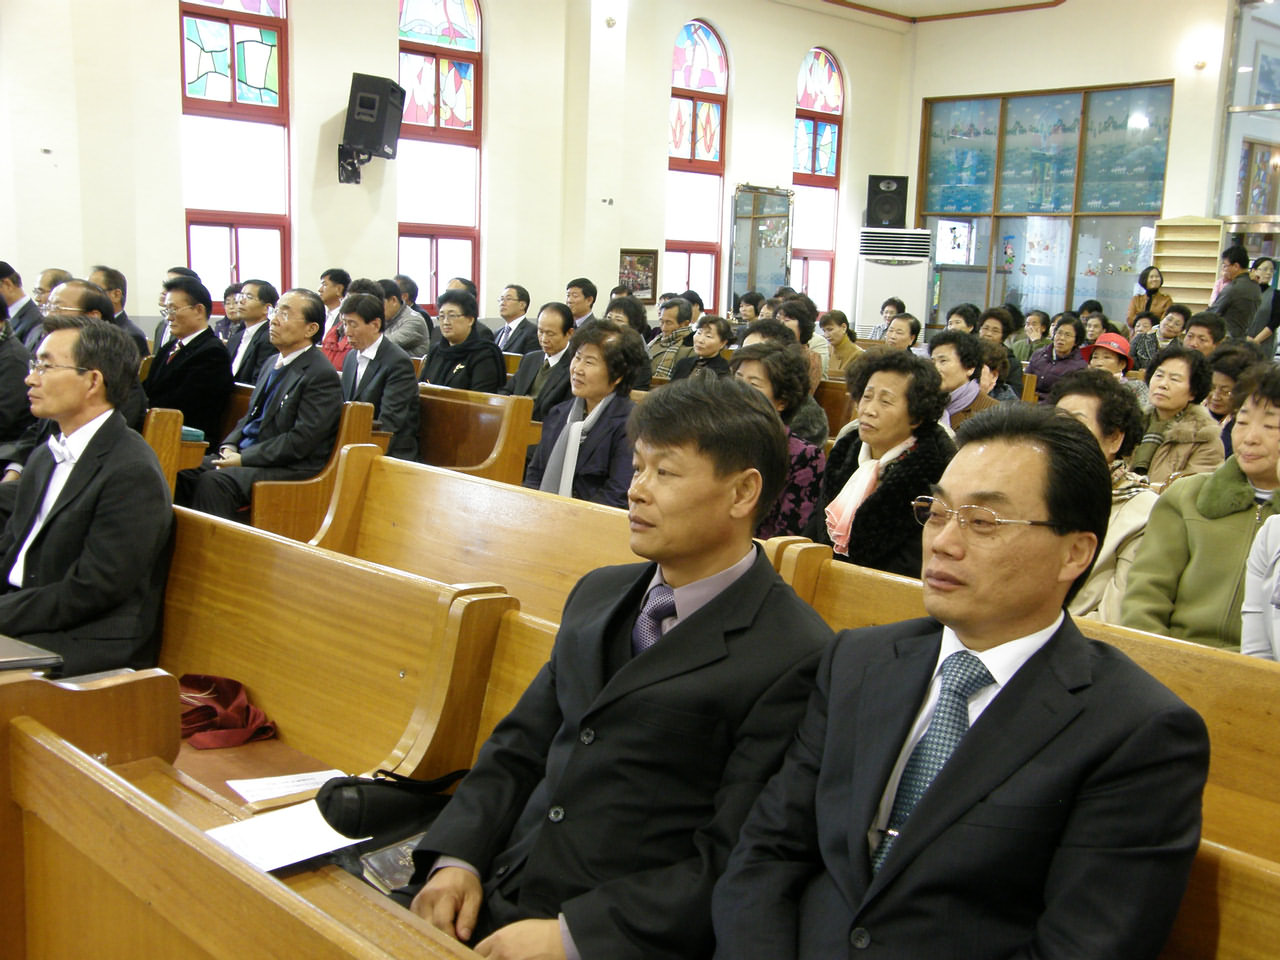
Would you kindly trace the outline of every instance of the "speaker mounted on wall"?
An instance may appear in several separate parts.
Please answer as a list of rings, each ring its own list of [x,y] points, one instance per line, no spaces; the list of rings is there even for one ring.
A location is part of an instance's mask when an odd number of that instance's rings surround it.
[[[395,159],[406,92],[394,80],[353,72],[343,134],[339,149],[339,182],[360,182],[359,168],[373,158]]]
[[[903,229],[906,225],[908,176],[870,175],[868,179],[868,186],[865,225],[869,227],[892,228]]]

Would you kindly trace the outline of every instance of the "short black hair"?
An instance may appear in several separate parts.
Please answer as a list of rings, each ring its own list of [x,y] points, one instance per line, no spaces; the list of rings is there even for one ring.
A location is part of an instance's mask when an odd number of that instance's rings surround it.
[[[327,310],[322,300],[316,292],[306,288],[294,288],[285,292],[289,294],[297,294],[303,299],[302,318],[305,324],[315,325],[318,329],[311,336],[312,345],[317,345],[321,343],[325,334],[325,322]]]
[[[476,285],[472,280],[464,277],[453,277],[447,283],[452,283],[456,282],[462,285],[463,289],[473,297],[478,297],[478,293]]]
[[[838,326],[844,326],[846,338],[852,342],[856,342],[856,334],[845,313],[837,309],[832,309],[822,314],[819,318],[819,326],[824,326],[829,323]]]
[[[379,282],[368,278],[356,278],[349,286],[347,290],[347,295],[358,293],[365,293],[385,300],[384,291]]]
[[[1247,368],[1237,383],[1232,396],[1233,410],[1238,411],[1248,399],[1255,398],[1280,409],[1280,367],[1272,363],[1253,364]]]
[[[688,301],[691,305],[696,304],[699,310],[704,310],[705,306],[701,297],[695,290],[689,289],[680,294],[680,297]]]
[[[178,276],[165,280],[162,287],[165,292],[182,292],[189,298],[191,303],[204,307],[206,322],[212,313],[212,300],[211,295],[207,288],[198,280],[183,276]]]
[[[1086,313],[1099,313],[1103,312],[1103,307],[1100,301],[1096,299],[1085,299],[1077,308],[1075,312],[1078,317]]]
[[[464,290],[446,290],[437,297],[437,310],[442,309],[446,304],[456,304],[465,316],[474,320],[478,317],[478,305],[475,296]]]
[[[566,284],[566,291],[572,288],[576,288],[580,291],[584,298],[591,299],[593,306],[598,294],[596,285],[590,279],[583,277],[579,277],[571,280]]]
[[[1019,329],[1023,326],[1025,320],[1025,316],[1017,304],[1007,301],[999,307],[1009,313],[1014,325],[1009,332]]]
[[[720,316],[713,314],[704,314],[699,320],[696,326],[699,330],[706,326],[714,327],[717,335],[726,346],[730,342],[732,335],[732,328],[726,319]]]
[[[633,410],[626,430],[633,444],[641,442],[663,449],[691,445],[711,460],[717,476],[723,477],[746,469],[757,469],[762,479],[760,496],[755,513],[756,524],[768,513],[784,486],[789,472],[788,444],[782,421],[760,391],[733,377],[692,377],[672,382],[652,392]]]
[[[125,403],[137,379],[140,360],[137,348],[131,337],[113,323],[109,317],[101,319],[81,315],[51,314],[44,319],[44,330],[48,333],[63,329],[78,329],[79,337],[72,353],[74,364],[84,370],[98,370],[103,378],[105,399],[114,408],[119,408]]]
[[[1239,380],[1244,371],[1255,364],[1268,363],[1270,359],[1262,346],[1251,340],[1235,341],[1217,347],[1208,358],[1211,373],[1219,373],[1234,380]]]
[[[404,299],[407,298],[407,302],[411,303],[416,303],[419,292],[419,288],[416,282],[408,276],[403,274],[397,274],[393,278]]]
[[[1154,265],[1149,265],[1140,272],[1137,279],[1139,286],[1148,291],[1147,282],[1152,272],[1156,272],[1161,273],[1163,283],[1163,273]]]
[[[0,261],[0,281],[6,280],[10,280],[17,286],[21,288],[22,284],[21,276],[7,261]]]
[[[781,285],[776,290],[774,294],[774,298],[782,299],[795,294],[797,291],[792,287],[788,285]]]
[[[643,340],[630,325],[623,325],[607,319],[600,319],[595,322],[583,324],[575,333],[571,342],[572,351],[576,354],[583,345],[593,344],[599,346],[607,367],[609,379],[618,381],[613,390],[614,394],[627,395],[635,382],[638,371],[648,365],[649,361]]]
[[[803,294],[795,294],[785,298],[775,311],[775,319],[780,316],[797,321],[799,329],[798,339],[804,344],[808,344],[813,337],[817,321],[817,308],[813,301],[807,296]]]
[[[921,330],[921,323],[914,315],[907,313],[900,313],[890,319],[889,324],[891,326],[893,322],[900,320],[908,324],[912,334],[912,338],[911,345],[915,345],[918,341]]]
[[[70,291],[74,292],[76,299],[75,306],[86,313],[97,312],[103,320],[110,321],[114,318],[114,306],[104,290],[98,285],[87,280],[73,278],[63,283]]]
[[[743,304],[750,304],[758,315],[761,306],[765,300],[764,295],[756,291],[749,291],[741,296],[739,302],[740,306]]]
[[[944,330],[934,335],[928,346],[931,358],[938,347],[950,345],[954,348],[961,367],[972,371],[968,379],[975,380],[980,376],[983,363],[982,342],[974,333],[956,330]]]
[[[401,301],[403,306],[403,292],[397,282],[392,279],[385,278],[377,281],[382,291],[382,296],[384,300],[394,298]],[[442,293],[441,298],[446,294]]]
[[[992,369],[996,374],[998,380],[1003,381],[1007,379],[1011,367],[1010,360],[1010,352],[1003,344],[981,339],[979,341],[982,353],[982,361],[983,365]]]
[[[1085,345],[1086,335],[1085,327],[1083,322],[1078,315],[1070,311],[1066,311],[1061,314],[1058,322],[1054,329],[1055,333],[1057,328],[1065,324],[1071,325],[1075,333],[1075,341],[1072,349],[1078,349]]]
[[[1165,311],[1166,315],[1169,313],[1175,313],[1180,315],[1183,319],[1184,330],[1187,323],[1193,315],[1192,309],[1187,305],[1178,303],[1174,303]]]
[[[340,286],[345,296],[352,279],[348,271],[341,268],[329,268],[322,272],[320,276],[322,280],[327,278],[332,282]]]
[[[894,306],[898,314],[906,313],[906,308],[905,304],[899,297],[890,297],[883,302],[880,309],[881,314],[886,306]]]
[[[197,272],[190,268],[185,266],[176,266],[168,268],[165,274],[171,274],[190,277],[194,279],[200,279]]]
[[[1147,310],[1141,311],[1135,314],[1133,326],[1136,330],[1137,321],[1141,319],[1146,318],[1151,321],[1153,327],[1158,325],[1161,319],[1154,311]]]
[[[624,284],[619,284],[610,290],[610,299],[615,299],[619,297],[633,295],[633,290],[628,286]]]
[[[1145,381],[1149,386],[1156,370],[1168,360],[1183,359],[1187,361],[1189,372],[1188,384],[1191,392],[1191,402],[1199,404],[1207,397],[1212,387],[1212,372],[1205,356],[1200,351],[1189,348],[1179,342],[1175,341],[1158,352],[1146,369]]]
[[[933,424],[942,416],[949,395],[942,389],[940,376],[933,363],[909,351],[897,350],[878,350],[865,352],[846,370],[846,385],[856,407],[872,375],[878,372],[889,372],[911,377],[907,392],[908,417],[916,426],[913,431],[924,425]]]
[[[1004,307],[991,307],[981,312],[977,323],[974,332],[978,332],[987,319],[995,318],[1000,324],[1002,329],[1002,340],[1007,338],[1014,332],[1015,326],[1014,319],[1010,312]]]
[[[537,313],[539,317],[544,312],[549,310],[560,317],[562,325],[562,333],[569,333],[574,327],[574,319],[571,311],[567,304],[556,301],[551,301],[543,304],[539,309]]]
[[[677,328],[682,328],[687,326],[691,322],[692,314],[692,308],[690,302],[682,297],[674,297],[664,302],[661,309],[663,313],[672,308],[677,309]]]
[[[974,303],[964,302],[951,307],[948,311],[944,320],[948,321],[953,316],[960,316],[971,331],[975,330],[979,322],[980,310]]]
[[[1249,259],[1247,249],[1243,246],[1238,244],[1230,246],[1221,252],[1221,259],[1230,263],[1238,266],[1247,270],[1249,266]]]
[[[236,282],[229,285],[225,288],[222,296],[222,300],[225,301],[232,298],[241,292],[242,287],[241,283]]]
[[[279,298],[279,294],[276,288],[270,283],[266,281],[258,279],[242,280],[242,288],[250,284],[256,285],[257,293],[257,299],[269,306],[275,306],[278,302]]]
[[[758,334],[769,340],[784,343],[799,343],[794,331],[777,319],[758,319],[751,322],[747,327],[743,335],[743,341],[754,334]]]
[[[380,332],[384,329],[386,320],[383,299],[379,297],[361,293],[349,294],[343,299],[338,308],[338,313],[340,317],[352,314],[359,316],[365,323],[371,323],[376,320]]]
[[[770,381],[774,400],[782,405],[780,415],[784,424],[789,424],[809,395],[809,362],[797,344],[785,345],[775,341],[766,341],[737,349],[730,361],[730,370],[735,374],[743,363],[755,361],[761,364]]]
[[[1205,328],[1215,345],[1220,343],[1226,338],[1226,327],[1225,322],[1218,314],[1208,311],[1204,311],[1194,315],[1184,323],[1184,333],[1194,326],[1199,326]]]
[[[613,298],[608,304],[604,312],[606,316],[615,311],[621,312],[626,318],[629,325],[639,333],[643,334],[648,331],[649,327],[644,306],[634,296],[628,295]]]
[[[1141,439],[1145,428],[1145,419],[1135,393],[1113,375],[1097,368],[1086,368],[1071,372],[1056,382],[1049,394],[1049,405],[1056,405],[1064,397],[1080,395],[1096,398],[1099,402],[1097,414],[1098,425],[1103,435],[1108,436],[1118,431],[1124,436],[1116,456],[1122,459],[1128,457]]]
[[[961,449],[968,444],[994,440],[1003,440],[1015,445],[1031,444],[1040,447],[1047,456],[1045,501],[1052,529],[1059,535],[1081,532],[1092,532],[1098,539],[1093,558],[1072,584],[1064,599],[1064,606],[1070,602],[1088,578],[1106,534],[1112,502],[1110,471],[1095,436],[1081,423],[1046,405],[1012,403],[998,405],[965,420],[956,431],[956,448]]]
[[[527,289],[521,285],[517,284],[506,284],[502,290],[513,290],[518,301],[523,303],[527,309],[531,301],[529,293]]]
[[[95,273],[101,273],[103,281],[102,286],[105,291],[120,290],[122,306],[127,300],[127,279],[122,271],[105,265],[93,265],[89,272],[91,276]]]

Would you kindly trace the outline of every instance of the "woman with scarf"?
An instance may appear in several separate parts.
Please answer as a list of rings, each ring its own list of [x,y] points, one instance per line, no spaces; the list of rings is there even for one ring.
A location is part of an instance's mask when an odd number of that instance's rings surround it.
[[[846,373],[848,388],[857,405],[858,427],[837,441],[828,459],[819,501],[805,533],[810,539],[832,545],[834,555],[841,560],[914,578],[920,577],[922,556],[921,533],[911,505],[914,498],[930,493],[956,449],[938,422],[948,401],[935,365],[907,351],[865,352]]]
[[[441,386],[487,392],[498,392],[506,383],[506,368],[502,353],[493,340],[481,337],[476,329],[477,301],[467,290],[447,290],[439,295],[437,320],[443,338],[429,351],[419,381]]]
[[[1033,374],[1037,377],[1035,389],[1039,402],[1044,403],[1057,380],[1069,373],[1086,367],[1087,363],[1079,350],[1085,340],[1085,326],[1076,314],[1064,311],[1054,328],[1050,344],[1033,353],[1024,369],[1024,373]]]
[[[1159,269],[1152,265],[1141,271],[1138,277],[1138,285],[1144,290],[1131,299],[1126,317],[1126,324],[1129,330],[1133,330],[1135,319],[1139,313],[1150,312],[1162,318],[1173,302],[1170,296],[1161,292],[1163,278]]]
[[[953,431],[968,418],[984,410],[998,405],[998,401],[981,390],[980,376],[983,368],[982,342],[977,336],[957,330],[944,330],[934,336],[928,346],[930,357],[941,378],[941,389],[949,395],[942,419]]]
[[[1174,343],[1158,353],[1146,373],[1151,409],[1147,415],[1142,438],[1129,460],[1130,469],[1147,478],[1147,482],[1158,490],[1175,477],[1213,471],[1224,461],[1224,454],[1219,425],[1201,404],[1208,395],[1212,385],[1212,375],[1206,359],[1199,351]]]
[[[635,330],[605,318],[579,327],[571,342],[570,381],[572,397],[551,409],[544,420],[541,440],[526,470],[523,486],[606,505],[625,508],[633,470],[631,445],[626,434],[627,420],[634,406],[629,394],[636,372],[648,364],[643,340]]]

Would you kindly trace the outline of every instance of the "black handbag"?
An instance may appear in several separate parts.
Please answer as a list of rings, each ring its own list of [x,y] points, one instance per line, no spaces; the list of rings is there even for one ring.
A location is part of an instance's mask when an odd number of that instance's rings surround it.
[[[435,817],[449,799],[445,791],[470,771],[458,770],[432,780],[418,780],[381,769],[371,777],[343,777],[330,779],[320,789],[315,799],[322,816],[335,831],[353,839],[397,834],[403,836],[415,832]]]

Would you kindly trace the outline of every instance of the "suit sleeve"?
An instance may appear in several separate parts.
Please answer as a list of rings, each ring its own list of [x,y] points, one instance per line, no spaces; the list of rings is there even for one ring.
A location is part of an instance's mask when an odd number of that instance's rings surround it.
[[[249,447],[242,452],[242,465],[254,467],[287,467],[314,456],[318,447],[326,443],[332,444],[340,420],[343,401],[340,379],[328,361],[324,360],[322,365],[307,372],[293,388],[301,392],[294,421],[290,428],[277,436]]]
[[[574,944],[584,957],[632,957],[636,958],[704,956],[712,950],[707,915],[715,882],[723,872],[747,816],[768,779],[778,770],[811,691],[820,651],[815,650],[793,663],[761,696],[738,730],[715,797],[712,817],[693,835],[694,855],[682,861],[616,878],[561,904]],[[775,957],[781,955],[759,950],[745,955]]]
[[[10,342],[0,355],[0,437],[14,437],[32,420],[25,382],[30,355],[15,338],[11,338]]]
[[[1130,568],[1122,606],[1121,621],[1124,626],[1167,635],[1169,631],[1181,576],[1189,560],[1189,548],[1185,522],[1177,505],[1181,502],[1177,482],[1154,504],[1137,557]]]
[[[382,430],[389,432],[396,438],[407,431],[416,434],[417,418],[419,406],[419,393],[412,363],[406,359],[404,363],[393,363],[387,373],[379,409],[379,419]],[[417,442],[415,437],[414,450]]]

